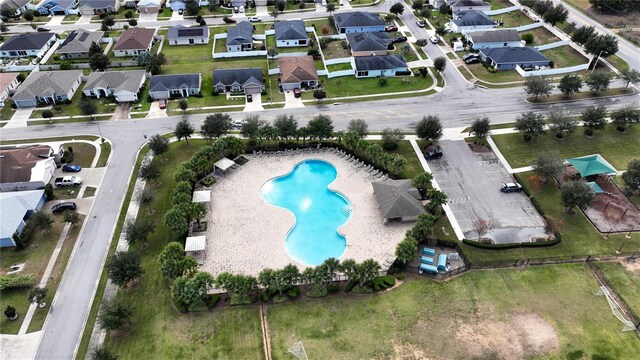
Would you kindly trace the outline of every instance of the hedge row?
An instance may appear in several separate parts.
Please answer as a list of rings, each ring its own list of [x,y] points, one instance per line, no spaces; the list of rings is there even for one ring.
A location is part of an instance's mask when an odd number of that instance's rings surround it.
[[[561,238],[557,235],[555,240],[540,242],[509,243],[505,244],[488,244],[480,243],[476,241],[465,239],[462,242],[470,246],[482,249],[491,250],[501,250],[519,248],[527,248],[548,247],[553,246],[561,242]]]
[[[0,290],[19,288],[30,287],[35,285],[35,278],[31,275],[7,275],[0,277]]]

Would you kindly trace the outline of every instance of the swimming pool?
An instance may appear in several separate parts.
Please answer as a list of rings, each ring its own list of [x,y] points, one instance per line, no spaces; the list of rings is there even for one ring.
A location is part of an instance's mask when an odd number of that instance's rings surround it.
[[[297,164],[289,174],[271,179],[262,186],[261,193],[263,200],[272,205],[286,209],[292,212],[296,219],[296,223],[286,236],[285,246],[290,256],[300,262],[310,266],[320,265],[324,260],[330,257],[340,258],[346,247],[346,239],[338,232],[338,228],[345,224],[351,215],[352,208],[348,200],[342,195],[329,189],[328,185],[337,178],[337,169],[328,162],[320,160],[307,160]]]

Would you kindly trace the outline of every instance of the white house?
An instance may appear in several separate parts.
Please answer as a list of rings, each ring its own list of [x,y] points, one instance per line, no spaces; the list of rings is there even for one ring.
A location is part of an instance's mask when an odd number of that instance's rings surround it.
[[[275,30],[276,44],[277,47],[292,47],[307,46],[309,41],[303,20],[289,20],[287,21],[282,21],[276,22],[274,26]]]
[[[485,49],[503,47],[520,47],[524,46],[524,41],[521,40],[517,30],[513,29],[495,29],[497,30],[479,31],[470,32],[466,33],[467,39],[471,44],[474,49]]]
[[[154,29],[141,28],[135,27],[127,30],[122,33],[114,47],[113,52],[116,57],[137,56],[145,52],[149,52],[153,46],[153,42],[156,30]]]
[[[118,71],[96,72],[91,73],[88,78],[82,93],[86,96],[100,98],[114,96],[117,102],[131,102],[139,100],[139,93],[146,80],[146,70],[133,70],[129,71]]]
[[[164,1],[162,0],[140,0],[137,4],[137,8],[140,13],[158,13]]]
[[[471,31],[488,30],[493,29],[497,27],[497,22],[482,12],[474,10],[469,10],[467,11],[462,11],[454,12],[453,17],[449,24],[450,28],[455,32],[464,34]]]
[[[408,66],[401,55],[385,55],[381,56],[366,56],[354,57],[355,67],[355,73],[357,78],[378,77],[395,77],[397,73],[408,72]]]
[[[56,42],[56,34],[49,32],[36,32],[34,33],[27,33],[15,35],[10,38],[0,46],[0,58],[41,57],[45,55],[50,46]]]
[[[55,152],[50,146],[44,145],[21,145],[0,150],[0,192],[4,192],[23,191],[41,189],[53,178],[56,167],[55,156]]]
[[[5,192],[0,193],[0,247],[14,247],[16,244],[13,238],[14,234],[20,235],[24,229],[30,217],[36,212],[41,209],[46,201],[46,197],[43,190],[29,190],[31,191]]]
[[[169,45],[189,45],[208,44],[210,35],[209,28],[205,26],[199,27],[186,27],[180,24],[173,27],[168,30],[167,40]]]

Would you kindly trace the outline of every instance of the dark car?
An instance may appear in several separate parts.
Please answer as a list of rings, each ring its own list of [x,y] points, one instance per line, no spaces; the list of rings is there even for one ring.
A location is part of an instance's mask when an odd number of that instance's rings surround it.
[[[479,54],[471,53],[469,54],[468,54],[462,57],[462,60],[465,61],[472,58],[479,58]]]
[[[81,171],[81,166],[77,165],[67,164],[63,166],[62,166],[61,170],[64,172],[77,172]]]
[[[301,97],[301,90],[299,88],[295,88],[294,91],[294,97],[299,98]]]
[[[464,63],[469,64],[473,64],[480,63],[482,62],[480,58],[470,58],[464,61],[466,62]]]
[[[239,13],[239,7],[238,6],[234,6],[234,13]]]
[[[247,102],[249,102],[249,103],[253,101],[252,96],[251,94],[247,94],[246,97]]]
[[[77,206],[74,202],[64,202],[57,204],[52,207],[52,213],[57,214],[67,210],[74,210],[78,207]]]
[[[385,32],[393,32],[398,31],[398,27],[394,25],[390,25],[385,27]]]
[[[431,160],[438,159],[442,158],[443,154],[441,150],[437,149],[433,149],[433,150],[423,152],[426,160]]]
[[[500,190],[502,192],[507,193],[516,192],[520,192],[523,190],[522,186],[518,183],[502,183]]]
[[[38,32],[48,32],[51,30],[48,28],[43,27],[39,27],[35,30]]]
[[[405,36],[398,36],[392,40],[392,43],[402,43],[407,41],[407,37]]]
[[[426,21],[424,20],[416,20],[416,24],[420,27],[423,28],[426,26]]]
[[[228,24],[236,23],[236,20],[232,18],[225,16],[224,18],[223,16],[223,21]]]

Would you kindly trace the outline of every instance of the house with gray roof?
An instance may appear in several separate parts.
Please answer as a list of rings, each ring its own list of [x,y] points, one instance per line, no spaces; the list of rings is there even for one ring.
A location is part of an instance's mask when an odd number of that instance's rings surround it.
[[[346,35],[348,43],[350,47],[352,56],[360,56],[387,55],[390,42],[391,44],[391,39],[388,33],[384,32],[367,32],[365,33],[347,33]]]
[[[146,80],[146,70],[131,70],[129,71],[117,71],[95,72],[90,74],[83,89],[83,94],[88,97],[103,98],[113,96],[117,102],[131,102],[139,100],[139,94]]]
[[[409,72],[407,64],[401,55],[385,55],[383,56],[369,56],[355,57],[354,59],[356,71],[355,72],[357,78],[378,77],[395,77],[398,73]]]
[[[49,32],[36,32],[32,33],[25,33],[12,36],[0,46],[0,58],[40,57],[44,56],[51,45],[55,43],[56,39],[56,34]]]
[[[478,31],[470,32],[466,33],[467,39],[471,46],[476,50],[502,47],[520,47],[524,46],[524,41],[522,41],[517,30],[513,29],[494,29],[496,30]]]
[[[399,221],[404,222],[417,220],[418,217],[425,212],[418,189],[413,186],[412,180],[408,179],[402,179],[400,180],[388,180],[372,182],[373,191],[379,207],[380,212],[386,223],[390,221]]]
[[[116,13],[121,5],[120,0],[79,0],[78,10],[81,15],[95,15],[111,13]]]
[[[187,27],[179,24],[171,28],[169,28],[167,38],[169,45],[189,45],[208,44],[210,36],[209,28],[207,26]]]
[[[465,10],[470,10],[487,11],[491,10],[491,4],[487,2],[480,0],[456,0],[452,1],[448,1],[452,11]]]
[[[0,10],[5,10],[12,11],[14,16],[16,17],[21,15],[29,8],[30,4],[30,0],[4,0],[0,5]]]
[[[61,59],[75,59],[90,58],[89,49],[93,43],[100,45],[102,37],[104,36],[104,32],[100,31],[91,32],[86,30],[80,29],[78,30],[74,30],[61,44],[56,51],[56,54],[59,54]]]
[[[201,90],[202,79],[201,74],[197,73],[191,74],[159,75],[155,75],[151,77],[149,87],[149,95],[155,100],[174,98],[182,98],[200,94]]]
[[[31,72],[27,78],[17,89],[12,99],[18,108],[35,107],[40,103],[44,104],[51,105],[71,100],[81,83],[82,70],[66,70],[62,71],[41,71]]]
[[[63,16],[78,13],[75,9],[77,4],[77,0],[42,0],[34,10],[43,15],[59,15]]]
[[[333,15],[336,28],[338,33],[376,32],[384,32],[385,24],[378,14],[367,12],[361,12],[358,11],[354,12],[350,12],[338,13]]]
[[[13,238],[14,234],[20,235],[26,226],[27,222],[34,213],[41,209],[46,201],[46,197],[43,190],[33,190],[29,191],[9,192],[0,192],[0,248],[11,247],[17,246]]]
[[[253,25],[246,21],[241,21],[234,26],[228,29],[227,33],[226,42],[227,52],[231,52],[250,51],[253,49]]]
[[[221,69],[213,71],[213,85],[215,90],[220,93],[237,93],[242,92],[246,94],[256,94],[265,91],[264,77],[261,68],[245,68],[243,69]]]
[[[493,48],[480,50],[480,56],[481,60],[498,70],[512,70],[519,66],[522,68],[533,68],[541,66],[549,67],[552,61],[539,51],[532,47],[504,47],[502,48]]]
[[[309,42],[308,36],[303,20],[288,20],[286,21],[282,21],[276,22],[274,26],[275,30],[276,44],[277,47],[289,47],[308,46]]]
[[[453,17],[449,24],[450,28],[455,32],[466,34],[468,32],[482,30],[489,30],[497,27],[497,22],[481,11],[471,10],[461,10],[453,13]]]

